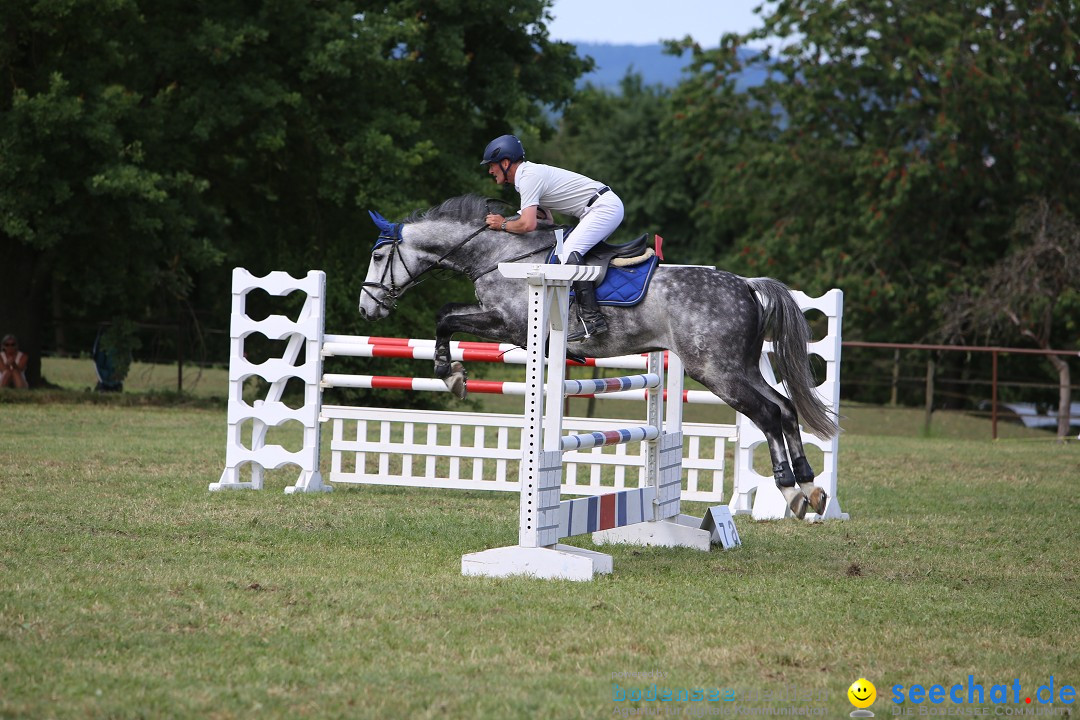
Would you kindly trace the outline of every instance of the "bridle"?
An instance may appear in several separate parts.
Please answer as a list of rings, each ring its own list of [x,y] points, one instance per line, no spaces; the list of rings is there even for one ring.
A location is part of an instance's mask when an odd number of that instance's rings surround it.
[[[391,245],[388,259],[379,282],[366,281],[361,284],[362,292],[372,299],[380,308],[389,311],[396,307],[398,299],[407,289],[418,283],[423,275],[436,268],[448,268],[443,263],[448,257],[482,232],[488,228],[486,224],[477,229],[440,257],[432,265],[415,274],[407,263],[404,256],[398,250],[403,241],[402,234],[403,223],[393,223],[382,229],[372,252],[387,244]],[[407,276],[405,283],[399,285],[393,267],[398,258]],[[375,288],[384,292],[384,298],[389,298],[389,303],[379,298],[369,288]],[[385,284],[389,272],[390,285]]]
[[[379,282],[364,281],[361,285],[362,292],[372,299],[382,309],[390,311],[395,308],[399,297],[408,289],[419,282],[426,273],[435,269],[454,269],[443,262],[449,257],[488,228],[486,224],[475,230],[443,254],[431,265],[418,273],[414,273],[399,250],[399,246],[403,243],[402,230],[404,223],[388,223],[382,228],[372,253],[385,245],[390,245],[389,256]],[[549,251],[555,247],[554,243],[549,246],[530,250],[522,254],[506,260],[501,260],[490,267],[474,275],[469,273],[470,280],[474,281],[498,268],[500,262],[516,262],[544,250]],[[394,270],[394,264],[399,259],[407,277],[404,283],[399,285]],[[382,300],[368,288],[374,288],[385,293]],[[389,286],[385,283],[389,272]]]

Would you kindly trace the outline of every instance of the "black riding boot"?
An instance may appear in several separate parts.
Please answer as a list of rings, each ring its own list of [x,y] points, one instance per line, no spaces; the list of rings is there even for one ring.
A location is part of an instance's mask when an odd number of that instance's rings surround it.
[[[608,324],[597,303],[595,295],[595,281],[575,281],[572,285],[578,308],[580,326],[568,332],[567,342],[575,342],[607,331]],[[572,252],[563,265],[582,265],[582,257],[578,252]]]

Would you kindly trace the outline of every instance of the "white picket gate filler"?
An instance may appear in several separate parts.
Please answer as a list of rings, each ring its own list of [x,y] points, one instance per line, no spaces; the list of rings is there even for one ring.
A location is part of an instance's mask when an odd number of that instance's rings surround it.
[[[599,267],[508,263],[498,265],[503,276],[527,280],[528,323],[524,431],[521,443],[519,528],[517,545],[463,555],[462,574],[488,576],[528,575],[548,579],[591,580],[595,574],[612,572],[611,555],[557,543],[559,539],[592,531],[596,543],[617,542],[710,549],[711,533],[698,520],[680,515],[682,433],[664,431],[662,398],[663,353],[650,352],[648,374],[588,381],[566,380],[566,334],[569,323],[569,289],[572,281],[597,279]],[[564,452],[578,448],[638,442],[645,446],[646,466],[645,483],[637,489],[619,490],[597,497],[560,501]],[[566,396],[639,388],[648,389],[646,425],[563,436],[563,404]],[[681,408],[682,373],[669,373],[667,401]],[[548,346],[548,361],[544,358],[545,339]]]
[[[430,378],[392,378],[324,373],[324,358],[336,356],[372,357],[388,354],[433,360],[435,341],[325,334],[325,273],[313,270],[299,280],[282,271],[257,277],[240,267],[233,272],[226,466],[219,480],[208,489],[262,489],[264,471],[295,464],[301,471],[286,493],[328,491],[332,484],[368,484],[474,490],[521,491],[515,473],[524,421],[521,414],[432,411],[322,404],[322,389],[330,387],[394,387],[446,391],[443,381]],[[751,514],[756,520],[776,519],[791,515],[771,476],[757,474],[753,466],[755,448],[766,449],[764,435],[740,413],[733,424],[681,422],[682,407],[668,395],[668,429],[681,428],[684,441],[684,500],[714,504],[726,502],[734,514]],[[565,452],[562,494],[597,495],[643,486],[648,457],[639,447],[622,444],[612,447],[582,448]],[[818,310],[828,318],[828,333],[808,347],[825,361],[825,381],[816,389],[826,405],[838,412],[842,292],[832,290],[816,299],[794,290],[793,295],[804,310]],[[815,481],[830,497],[824,516],[808,514],[806,519],[844,518],[837,497],[837,437],[825,442],[804,432],[803,442],[821,449],[824,466]],[[247,316],[247,295],[256,289],[278,297],[295,292],[305,295],[302,308],[294,318],[275,314],[258,321]],[[527,363],[527,351],[508,344],[453,342],[452,360]],[[254,364],[245,355],[245,338],[256,333],[287,343],[281,357]],[[294,451],[266,441],[268,428],[292,421],[303,426],[302,446]],[[564,430],[589,433],[613,427],[611,419],[564,417]],[[598,367],[646,370],[647,358],[638,355],[589,360]],[[526,383],[470,380],[470,392],[486,387],[488,392],[524,395]],[[291,409],[281,401],[289,378],[299,378],[304,384],[304,405]],[[265,397],[248,405],[243,396],[244,383],[254,376],[270,382]],[[322,422],[330,422],[330,466],[324,480],[319,465]],[[707,390],[682,391],[682,399],[689,403],[723,404]],[[606,399],[644,401],[647,390],[633,389],[602,395]],[[682,367],[676,355],[669,354],[668,376],[682,378]],[[764,353],[761,366],[767,380],[775,380]],[[240,476],[245,465],[250,471],[249,481]],[[730,446],[732,463],[725,460]]]

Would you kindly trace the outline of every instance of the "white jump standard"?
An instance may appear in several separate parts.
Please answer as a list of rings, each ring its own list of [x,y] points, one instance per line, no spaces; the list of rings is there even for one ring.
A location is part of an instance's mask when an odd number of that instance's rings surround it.
[[[333,489],[323,483],[319,465],[320,433],[319,412],[321,405],[322,354],[325,302],[325,273],[310,271],[304,279],[297,279],[279,270],[259,279],[240,267],[233,271],[228,410],[228,441],[226,447],[226,466],[218,482],[209,484],[209,491],[232,489],[262,489],[264,471],[292,464],[300,467],[300,474],[295,485],[287,487],[285,493],[329,491]],[[271,295],[284,296],[298,289],[306,294],[305,301],[296,321],[281,315],[271,315],[262,320],[252,320],[245,311],[249,291],[260,289]],[[283,357],[255,364],[248,360],[244,351],[245,338],[258,332],[271,340],[287,340]],[[290,421],[299,422],[303,427],[303,447],[293,453],[278,444],[266,445],[267,429]],[[244,382],[253,375],[271,382],[265,399],[248,406],[243,399]],[[282,402],[286,383],[295,376],[305,384],[304,404],[293,410]],[[242,439],[244,423],[252,422],[251,445],[245,445]],[[240,467],[251,464],[251,481],[240,481]],[[298,363],[301,350],[305,352],[303,363]]]
[[[625,542],[710,549],[711,532],[699,528],[697,519],[680,517],[682,433],[664,433],[662,397],[663,353],[650,353],[648,374],[594,381],[565,381],[565,362],[570,283],[595,278],[600,270],[594,267],[511,263],[498,266],[503,276],[527,280],[529,317],[526,371],[525,422],[521,440],[519,530],[518,544],[465,555],[462,559],[462,574],[489,576],[529,575],[546,579],[591,580],[595,574],[612,572],[611,556],[558,543],[561,538],[593,530],[595,542]],[[645,487],[604,495],[560,502],[564,452],[573,449],[637,441],[646,443]],[[648,387],[647,425],[563,437],[563,399],[568,394],[593,394]],[[682,403],[681,388],[668,394],[668,405]],[[548,363],[544,358],[545,336],[548,342]]]

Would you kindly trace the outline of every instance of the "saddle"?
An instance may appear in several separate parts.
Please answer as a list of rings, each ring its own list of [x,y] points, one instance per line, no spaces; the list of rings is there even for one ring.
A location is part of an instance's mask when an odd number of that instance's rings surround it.
[[[648,246],[649,236],[647,232],[631,242],[618,245],[602,242],[593,247],[584,257],[582,264],[601,268],[601,274],[595,284],[597,302],[601,305],[632,306],[642,301],[646,293],[654,272],[662,257],[659,251],[662,239],[656,236],[656,250]],[[555,261],[553,252],[549,262]]]
[[[630,267],[646,262],[656,254],[648,244],[649,234],[645,233],[637,238],[627,243],[617,245],[602,241],[589,250],[583,259],[583,265],[597,266],[601,268],[601,274],[596,281],[597,288],[604,282],[610,266],[619,267]]]

